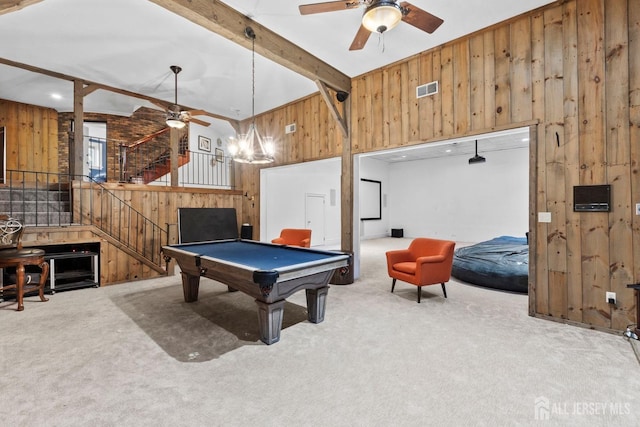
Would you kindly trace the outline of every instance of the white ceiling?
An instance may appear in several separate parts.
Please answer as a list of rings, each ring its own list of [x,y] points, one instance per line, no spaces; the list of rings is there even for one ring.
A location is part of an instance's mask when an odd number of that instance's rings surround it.
[[[0,15],[0,57],[75,77],[173,102],[174,83],[170,65],[180,65],[183,69],[178,78],[178,103],[234,119],[245,119],[252,115],[251,51],[203,28],[147,0],[45,0],[18,11]],[[295,0],[224,0],[228,5],[280,35],[347,75],[353,77],[397,61],[495,23],[551,2],[547,0],[411,0],[412,4],[444,19],[444,24],[430,35],[402,22],[381,39],[376,34],[372,35],[364,49],[357,51],[348,50],[358,28],[363,8],[301,16],[297,5],[314,2]],[[73,111],[73,83],[0,64],[0,98],[53,108],[59,111]],[[261,113],[316,92],[318,88],[314,82],[256,54],[255,91],[255,114]],[[158,108],[147,102],[98,89],[84,98],[84,111],[128,115],[141,106]],[[231,128],[225,121],[210,120],[219,133],[231,133]],[[50,98],[52,93],[61,94],[61,99]]]
[[[444,157],[464,156],[470,158],[476,154],[476,140],[477,142],[477,153],[490,161],[490,157],[487,153],[506,150],[521,149],[529,147],[529,128],[521,128],[462,138],[451,139],[440,142],[436,142],[363,154],[362,156],[390,163],[414,161]]]

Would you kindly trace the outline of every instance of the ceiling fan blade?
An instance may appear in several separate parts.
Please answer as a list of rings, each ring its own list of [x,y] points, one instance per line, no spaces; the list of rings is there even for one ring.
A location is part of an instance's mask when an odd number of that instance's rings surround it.
[[[190,110],[186,111],[190,116],[194,116],[205,115],[206,112],[203,110]]]
[[[428,33],[433,33],[444,21],[440,18],[412,5],[407,2],[401,2],[401,7],[408,12],[404,14],[401,20],[411,25]]]
[[[368,40],[369,36],[370,36],[371,32],[361,25],[349,49],[350,51],[355,50],[359,50],[363,48]]]
[[[361,5],[361,1],[353,0],[355,1],[347,1],[344,0],[340,1],[333,1],[321,3],[308,4],[299,6],[299,10],[302,15],[320,13],[343,10],[351,9],[359,7]]]
[[[211,125],[211,123],[198,119],[191,117],[190,116],[188,120],[199,125],[207,127]]]

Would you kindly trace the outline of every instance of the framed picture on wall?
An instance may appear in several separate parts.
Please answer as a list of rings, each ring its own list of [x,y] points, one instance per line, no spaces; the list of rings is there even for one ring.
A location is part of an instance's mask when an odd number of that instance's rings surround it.
[[[218,148],[216,148],[215,151],[215,158],[217,162],[224,162],[224,152],[222,149]]]
[[[198,146],[199,150],[209,152],[211,152],[211,139],[203,136],[199,136],[198,141]]]

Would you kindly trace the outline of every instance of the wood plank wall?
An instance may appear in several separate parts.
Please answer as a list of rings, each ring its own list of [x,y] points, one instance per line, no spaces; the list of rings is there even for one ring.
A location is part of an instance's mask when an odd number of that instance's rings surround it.
[[[114,195],[160,227],[169,231],[169,244],[178,243],[177,208],[198,208],[202,207],[213,208],[236,208],[239,225],[242,212],[242,196],[240,191],[161,187],[116,183],[102,185]],[[136,227],[140,226],[132,223],[130,227],[124,227],[125,220],[121,222],[122,226],[118,231],[116,220],[124,218],[119,206],[101,202],[112,197],[104,194],[99,186],[82,186],[81,190],[74,189],[74,210],[80,206],[79,199],[83,199],[81,216],[89,219],[89,209],[92,209],[93,223],[113,224],[113,229],[124,236],[128,235],[137,236],[137,247],[150,247],[143,239],[150,240],[151,236]],[[143,263],[134,260],[126,253],[110,243],[103,252],[101,278],[105,285],[143,278],[156,277],[157,273]],[[111,211],[99,210],[99,206],[111,207]]]
[[[44,172],[58,172],[59,167],[58,144],[58,113],[52,109],[14,102],[0,99],[0,127],[6,127],[6,169],[11,170],[20,170]]]
[[[240,222],[242,205],[242,196],[239,191],[173,188],[125,184],[107,184],[103,185],[118,198],[125,201],[159,226],[169,230],[169,243],[177,243],[177,209],[181,207],[214,207],[235,208]],[[100,282],[102,286],[142,279],[158,277],[160,274],[145,264],[137,260],[107,240],[96,228],[82,225],[71,227],[27,227],[23,241],[26,246],[36,246],[93,242],[100,242]],[[80,206],[80,200],[84,200],[82,214],[84,218],[89,218],[88,209],[95,209],[93,213],[96,222],[107,222],[112,218],[123,218],[123,213],[118,210],[111,212],[99,211],[100,201],[103,195],[98,186],[83,185],[81,189],[74,185],[74,206]],[[143,233],[138,232],[135,224],[130,228],[114,229],[114,233],[124,235],[131,233],[138,236],[140,248],[143,244]],[[87,203],[91,199],[93,203]]]
[[[101,287],[129,281],[153,278],[163,275],[128,254],[102,236],[95,227],[87,226],[75,226],[73,227],[30,227],[25,229],[23,240],[24,246],[44,247],[48,245],[57,245],[87,243],[100,243],[100,261],[99,272]]]
[[[351,151],[355,154],[535,124],[531,146],[532,158],[530,208],[532,217],[538,212],[552,212],[552,223],[534,222],[532,251],[530,306],[532,315],[603,329],[620,330],[636,322],[633,292],[625,284],[640,282],[640,217],[633,214],[635,204],[640,202],[639,160],[640,146],[640,0],[569,0],[558,2],[378,70],[353,78],[351,97]],[[297,123],[300,130],[294,135],[280,135],[282,153],[278,164],[299,162],[336,156],[341,148],[341,134],[329,128],[320,98],[312,97],[259,117],[259,126],[270,123],[281,129],[287,123]],[[575,213],[572,208],[572,186],[587,184],[611,184],[613,208],[610,213]],[[259,167],[243,167],[240,173],[243,190],[259,196]],[[416,100],[415,85],[439,81],[439,94]],[[259,224],[259,198],[246,210],[243,221]],[[605,302],[605,291],[617,292],[618,304],[614,307]]]
[[[331,115],[320,93],[305,98],[299,101],[256,117],[256,125],[262,135],[272,136],[277,143],[276,161],[268,167],[299,163],[342,156],[343,137],[339,127]],[[260,222],[260,170],[266,166],[236,164],[234,172],[236,181],[241,183],[242,193],[248,195],[242,199],[242,214],[241,223],[251,223],[254,227],[254,238],[258,237]],[[287,124],[296,124],[296,132],[288,134],[284,133]],[[342,105],[333,97],[334,102],[338,111],[342,111]],[[245,129],[249,122],[245,122],[240,125]]]

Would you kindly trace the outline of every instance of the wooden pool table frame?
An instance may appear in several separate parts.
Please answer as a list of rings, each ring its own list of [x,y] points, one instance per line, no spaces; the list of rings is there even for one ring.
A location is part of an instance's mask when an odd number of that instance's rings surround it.
[[[266,271],[204,255],[200,255],[180,248],[198,244],[183,244],[164,246],[163,251],[166,260],[175,259],[181,270],[184,299],[186,303],[198,301],[199,285],[201,276],[226,284],[230,290],[238,290],[255,298],[257,306],[261,341],[269,345],[279,341],[282,324],[285,298],[305,288],[308,316],[308,320],[313,323],[321,323],[324,319],[329,282],[335,270],[348,266],[350,255],[339,252],[318,251],[314,249],[287,247],[295,251],[302,250],[320,252],[332,256],[319,262],[303,263]],[[283,246],[262,242],[244,241],[251,244],[278,247]],[[223,243],[228,241],[198,242],[202,245]],[[233,241],[243,241],[241,238]]]

